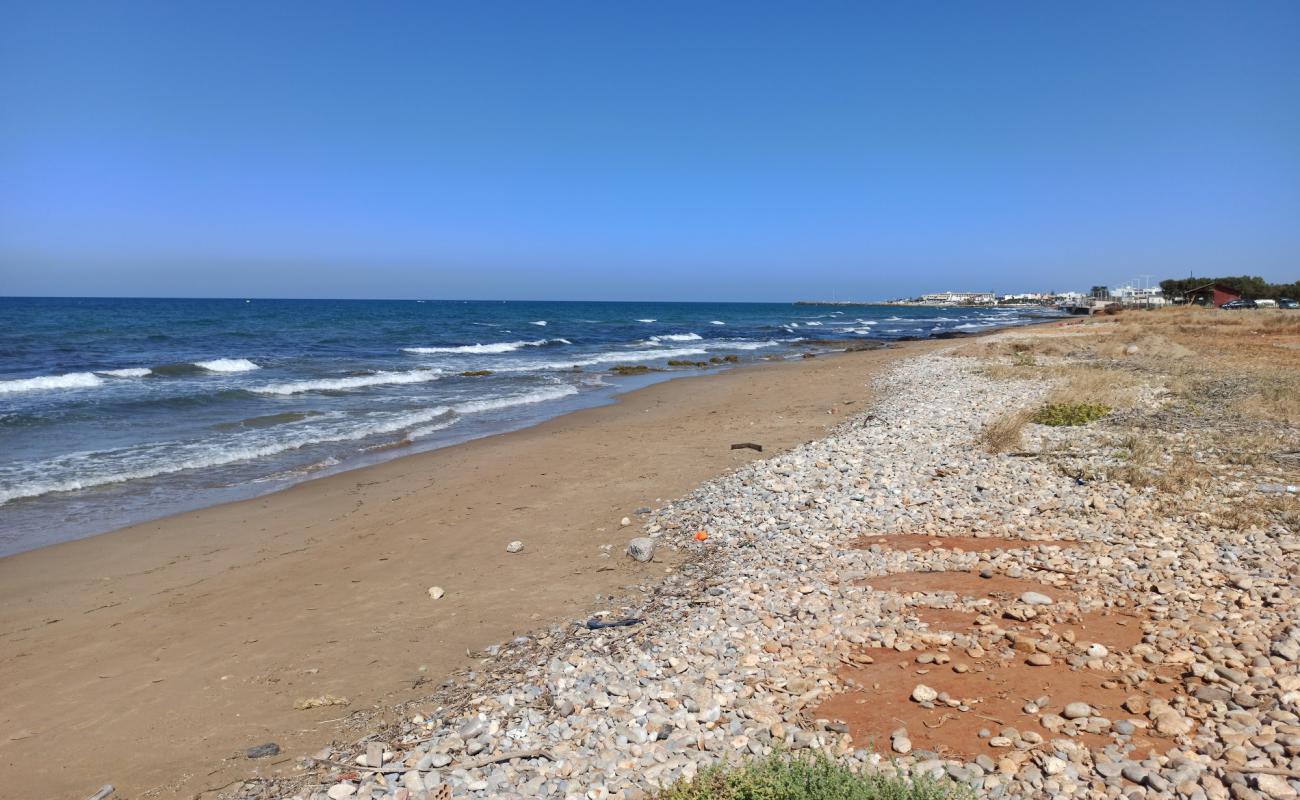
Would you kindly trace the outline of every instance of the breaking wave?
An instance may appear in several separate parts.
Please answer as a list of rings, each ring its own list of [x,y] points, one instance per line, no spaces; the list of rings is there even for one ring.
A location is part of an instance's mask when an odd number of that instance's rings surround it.
[[[315,391],[341,391],[372,386],[421,383],[436,380],[443,374],[439,369],[402,372],[392,372],[382,371],[363,375],[329,379],[307,380],[276,384],[250,389],[256,393],[274,395],[291,395]]]
[[[403,352],[415,354],[496,354],[512,352],[527,347],[538,347],[553,343],[562,344],[571,344],[567,339],[543,339],[527,341],[525,340],[508,342],[439,347],[412,347],[402,348]]]
[[[42,390],[87,388],[101,385],[104,380],[90,372],[76,372],[52,376],[42,376],[29,378],[0,381],[0,393],[10,393]]]
[[[247,359],[241,358],[222,358],[213,360],[194,362],[195,366],[211,372],[232,373],[242,372],[260,369],[259,365]]]

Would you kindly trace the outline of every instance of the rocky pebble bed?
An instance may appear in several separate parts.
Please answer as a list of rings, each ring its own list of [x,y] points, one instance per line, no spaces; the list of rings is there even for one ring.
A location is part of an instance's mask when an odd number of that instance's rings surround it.
[[[1175,515],[1156,508],[1148,490],[1070,477],[1048,459],[984,453],[975,443],[983,426],[999,413],[1041,402],[1045,384],[983,378],[970,359],[937,354],[904,361],[878,382],[879,401],[825,438],[710,481],[684,499],[640,516],[633,556],[644,559],[668,547],[690,551],[680,570],[610,600],[604,621],[643,620],[620,627],[559,626],[488,649],[481,669],[457,676],[400,722],[349,747],[322,750],[294,780],[248,781],[233,793],[238,797],[355,798],[641,798],[718,762],[784,751],[819,751],[859,769],[945,776],[990,797],[1071,797],[1294,798],[1300,796],[1300,618],[1296,605],[1300,534],[1281,528],[1215,529],[1195,505]],[[1131,636],[1090,639],[1086,623],[1120,616]],[[1034,432],[1055,442],[1096,436],[1089,428]],[[891,534],[928,541],[925,547],[891,547]],[[1056,678],[1021,687],[1016,670]],[[869,712],[890,703],[901,712],[891,722]],[[971,546],[980,538],[998,539],[996,548]]]

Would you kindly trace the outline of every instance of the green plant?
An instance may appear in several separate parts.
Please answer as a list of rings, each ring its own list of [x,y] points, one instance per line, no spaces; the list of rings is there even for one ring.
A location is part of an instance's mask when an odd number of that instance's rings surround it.
[[[874,773],[856,773],[820,754],[809,756],[779,754],[737,765],[727,763],[703,770],[693,781],[681,781],[658,793],[655,800],[944,800],[973,797],[970,791],[952,782],[921,777],[911,779]]]
[[[1108,406],[1098,403],[1048,403],[1037,410],[1030,419],[1033,423],[1051,426],[1077,426],[1084,425],[1108,415],[1112,409]]]

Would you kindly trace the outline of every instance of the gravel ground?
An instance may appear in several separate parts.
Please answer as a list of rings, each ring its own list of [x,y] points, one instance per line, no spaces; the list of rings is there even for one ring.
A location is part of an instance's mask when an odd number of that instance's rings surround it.
[[[1280,524],[1237,531],[1213,527],[1213,492],[1190,498],[1184,514],[1157,507],[1150,489],[1073,477],[1053,459],[984,453],[975,443],[984,424],[1002,412],[1041,403],[1046,384],[983,378],[972,359],[938,355],[909,359],[883,378],[882,401],[840,426],[833,435],[711,481],[684,499],[635,518],[656,549],[688,549],[692,558],[674,575],[610,599],[608,620],[644,619],[622,628],[559,627],[487,649],[481,670],[458,676],[399,723],[350,746],[322,751],[296,779],[245,782],[231,797],[432,798],[449,787],[453,797],[640,798],[724,759],[814,748],[863,769],[944,774],[991,797],[1075,797],[1292,798],[1300,796],[1300,619],[1296,611],[1299,535]],[[943,689],[950,675],[1016,683],[1017,670],[1058,670],[1044,693],[1027,698]],[[1030,428],[1029,440],[1107,460],[1094,428]],[[1118,646],[1078,635],[1070,625],[1123,612],[1135,635]],[[884,729],[833,708],[888,703],[911,713]],[[919,549],[864,543],[862,537],[896,534],[937,540]],[[951,573],[1005,588],[983,592],[908,573]],[[971,616],[970,626],[925,622],[934,610]],[[889,680],[872,680],[885,652],[910,666],[889,665]],[[984,713],[995,701],[1015,703],[1015,718]],[[953,720],[953,735],[939,738],[927,719]],[[1008,540],[989,550],[970,547],[972,537]],[[962,546],[944,547],[945,537],[964,537]],[[1017,593],[1006,581],[1033,582]]]

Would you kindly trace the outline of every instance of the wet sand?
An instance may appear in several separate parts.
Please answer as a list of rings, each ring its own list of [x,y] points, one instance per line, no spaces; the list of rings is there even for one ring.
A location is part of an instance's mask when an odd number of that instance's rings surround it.
[[[348,714],[419,698],[450,672],[471,663],[468,652],[553,621],[579,618],[600,608],[597,596],[672,568],[671,557],[639,565],[621,554],[638,527],[620,528],[620,519],[687,493],[708,477],[815,438],[869,401],[868,382],[889,362],[948,343],[915,342],[888,349],[768,364],[658,384],[625,395],[614,405],[576,412],[531,428],[319,479],[267,496],[192,512],[0,560],[0,778],[9,797],[85,798],[107,781],[128,798],[199,796],[252,774],[291,770],[293,760],[349,733]],[[295,711],[294,701],[326,694],[347,697],[350,705]],[[254,762],[243,758],[245,748],[274,741],[283,754]],[[739,441],[760,442],[766,452],[728,449]],[[446,597],[433,602],[426,590],[445,586]],[[523,553],[507,555],[505,545],[523,540]]]

